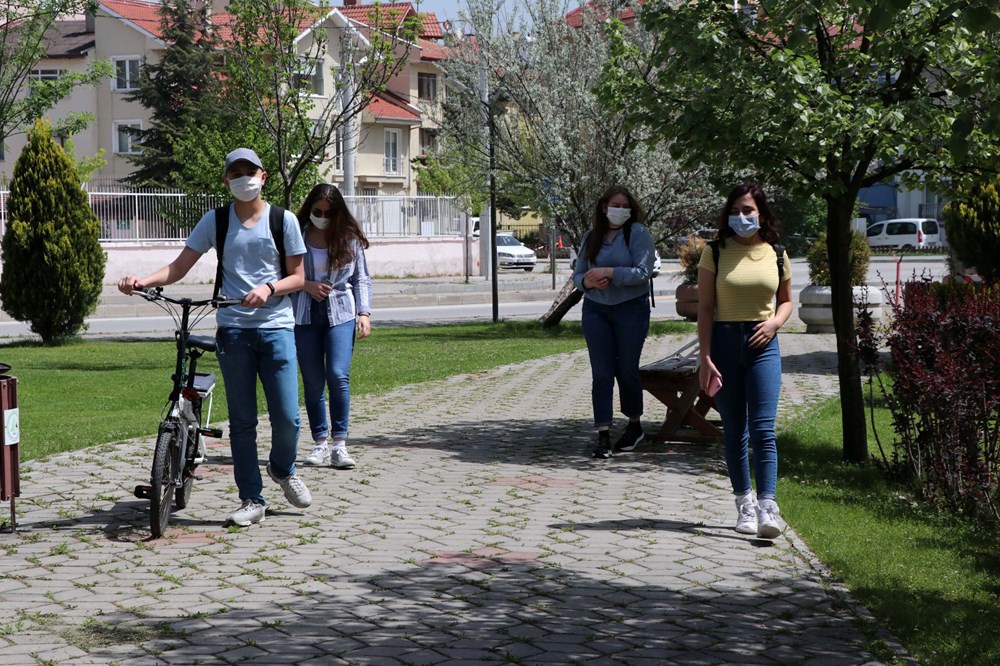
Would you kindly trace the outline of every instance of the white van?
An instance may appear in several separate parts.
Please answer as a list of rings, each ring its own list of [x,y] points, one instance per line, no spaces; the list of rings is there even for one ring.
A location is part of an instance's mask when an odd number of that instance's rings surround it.
[[[899,218],[874,223],[867,228],[866,233],[868,243],[871,248],[883,248],[909,250],[942,247],[941,231],[938,223],[935,219],[921,218]]]

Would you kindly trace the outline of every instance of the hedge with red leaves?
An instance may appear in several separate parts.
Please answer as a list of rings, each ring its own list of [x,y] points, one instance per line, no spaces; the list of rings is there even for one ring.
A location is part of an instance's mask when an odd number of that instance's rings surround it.
[[[888,397],[897,437],[893,459],[902,466],[922,497],[951,511],[1000,522],[1000,374],[1000,284],[989,287],[912,282],[906,285],[904,304],[893,305],[894,316],[887,339],[893,362],[893,392]]]

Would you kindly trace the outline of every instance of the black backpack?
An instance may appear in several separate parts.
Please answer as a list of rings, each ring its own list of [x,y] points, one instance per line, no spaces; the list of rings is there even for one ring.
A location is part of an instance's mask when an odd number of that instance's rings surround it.
[[[220,292],[223,274],[223,256],[225,241],[228,230],[230,205],[214,209],[216,224],[216,247],[218,263],[213,298],[218,300]],[[269,224],[272,237],[279,255],[280,271],[282,278],[287,277],[287,269],[285,263],[284,232],[284,217],[285,209],[271,204],[269,216]]]
[[[785,247],[781,244],[769,242],[776,254],[777,258],[777,266],[779,281],[779,288],[784,275],[784,259]],[[718,239],[707,242],[713,253],[713,259],[716,270],[716,275],[718,274],[719,266],[719,257],[720,253],[719,240]]]

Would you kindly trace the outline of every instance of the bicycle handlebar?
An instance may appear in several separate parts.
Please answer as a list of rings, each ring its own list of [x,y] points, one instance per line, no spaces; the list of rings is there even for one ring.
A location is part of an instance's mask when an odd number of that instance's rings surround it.
[[[135,289],[133,291],[149,301],[161,300],[170,303],[182,306],[198,307],[211,305],[213,307],[219,308],[242,304],[242,298],[220,296],[218,299],[214,298],[199,300],[195,300],[188,298],[182,298],[178,299],[167,296],[162,293],[162,287]]]

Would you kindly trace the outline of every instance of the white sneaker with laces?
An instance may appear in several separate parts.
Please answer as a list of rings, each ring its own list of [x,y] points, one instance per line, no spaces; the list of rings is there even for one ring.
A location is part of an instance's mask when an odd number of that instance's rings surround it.
[[[298,508],[305,508],[311,505],[311,493],[301,479],[294,473],[284,478],[279,478],[272,472],[269,462],[265,469],[269,477],[283,488],[285,497],[289,503]]]
[[[264,522],[265,518],[266,510],[264,505],[251,500],[244,500],[240,508],[228,516],[227,522],[242,527],[246,527],[252,524]]]
[[[330,463],[333,468],[343,470],[352,469],[356,467],[356,463],[347,452],[346,448],[342,447],[338,447],[331,450]]]
[[[328,443],[324,442],[319,444],[316,444],[312,452],[303,460],[303,464],[314,466],[318,466],[327,463],[330,459],[330,451]]]
[[[778,506],[774,500],[767,499],[759,502],[757,510],[757,536],[766,539],[775,539],[783,533],[779,523],[779,510]]]
[[[758,514],[752,496],[748,496],[745,498],[737,498],[736,503],[738,514],[735,530],[739,533],[744,534],[756,534],[758,531]]]

